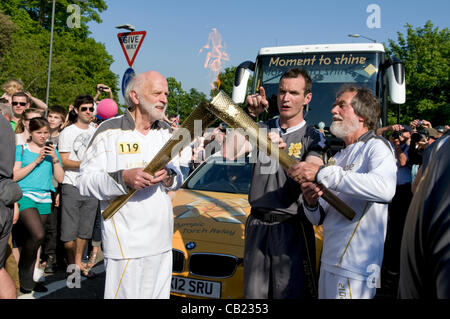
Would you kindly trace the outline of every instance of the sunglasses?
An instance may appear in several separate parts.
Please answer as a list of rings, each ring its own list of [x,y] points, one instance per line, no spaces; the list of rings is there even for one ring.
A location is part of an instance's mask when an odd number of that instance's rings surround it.
[[[94,110],[94,107],[80,107],[80,111],[83,112],[84,112],[88,110],[91,112],[94,112],[95,108]]]
[[[12,102],[12,105],[15,106],[19,105],[22,106],[26,106],[27,104],[27,102]]]

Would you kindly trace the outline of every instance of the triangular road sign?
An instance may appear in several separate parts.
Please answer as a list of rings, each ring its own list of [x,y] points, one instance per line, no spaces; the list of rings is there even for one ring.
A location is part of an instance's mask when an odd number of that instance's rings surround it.
[[[117,35],[122,48],[128,63],[131,68],[133,64],[139,50],[146,35],[146,31],[136,31],[134,32],[120,33]]]

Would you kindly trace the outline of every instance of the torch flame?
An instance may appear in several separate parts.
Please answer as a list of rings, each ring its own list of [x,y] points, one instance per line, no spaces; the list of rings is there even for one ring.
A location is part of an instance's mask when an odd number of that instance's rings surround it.
[[[211,84],[212,89],[216,88],[215,87],[214,83],[217,82],[217,89],[219,89],[221,82],[219,78],[219,74],[222,67],[223,62],[229,60],[228,54],[224,51],[224,47],[222,44],[222,38],[220,34],[215,27],[209,35],[208,39],[208,43],[201,49],[200,48],[199,55],[204,49],[208,50],[206,58],[204,65],[204,68],[209,68],[214,74],[216,78]]]

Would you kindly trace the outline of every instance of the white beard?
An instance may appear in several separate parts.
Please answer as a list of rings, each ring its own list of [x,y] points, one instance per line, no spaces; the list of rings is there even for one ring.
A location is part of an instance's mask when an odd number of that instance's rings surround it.
[[[157,110],[156,107],[160,105],[159,103],[153,103],[155,104],[149,103],[143,98],[141,98],[141,102],[140,103],[143,109],[143,111],[147,113],[153,121],[160,120],[162,120],[164,118],[167,105],[164,105],[164,111]]]
[[[341,139],[343,139],[358,129],[358,127],[359,123],[357,119],[353,119],[343,120],[343,118],[338,115],[334,115],[333,119],[336,118],[342,120],[340,121],[333,121],[330,127],[330,130],[332,134]]]

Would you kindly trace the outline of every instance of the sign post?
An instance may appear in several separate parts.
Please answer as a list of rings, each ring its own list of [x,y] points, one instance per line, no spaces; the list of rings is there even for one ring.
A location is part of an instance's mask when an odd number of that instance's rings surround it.
[[[129,66],[132,67],[133,64],[139,50],[146,35],[146,31],[134,31],[132,32],[120,33],[117,35],[122,48]]]
[[[134,78],[135,74],[135,72],[132,68],[128,68],[125,72],[123,77],[122,80],[122,93],[125,98],[125,92],[126,88],[130,81]]]

